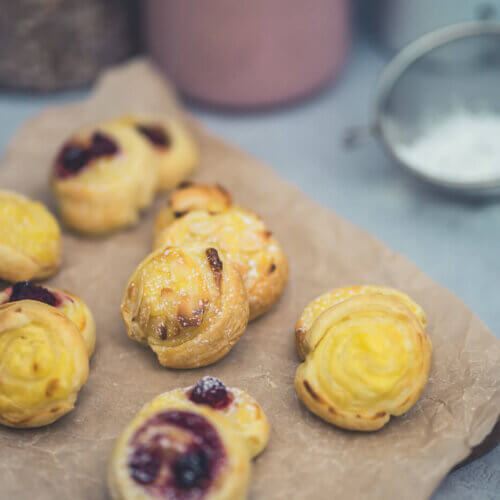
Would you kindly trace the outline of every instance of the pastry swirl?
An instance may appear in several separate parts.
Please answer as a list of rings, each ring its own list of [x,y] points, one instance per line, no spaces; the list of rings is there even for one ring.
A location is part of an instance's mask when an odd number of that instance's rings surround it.
[[[225,256],[217,248],[201,245],[189,245],[181,247],[166,247],[153,252],[140,263],[129,280],[121,307],[122,316],[130,338],[149,345],[162,365],[174,368],[191,368],[205,366],[215,362],[227,354],[245,331],[249,313],[248,298],[240,275]]]
[[[276,239],[259,217],[248,210],[229,204],[226,209],[219,198],[212,192],[204,197],[198,196],[199,203],[191,201],[188,205],[194,206],[193,211],[189,208],[179,212],[179,201],[174,198],[174,205],[161,213],[157,219],[154,248],[160,248],[166,246],[181,246],[185,244],[200,243],[220,248],[240,273],[245,284],[250,302],[250,320],[254,319],[267,311],[278,299],[287,283],[289,271],[287,258]],[[215,210],[197,208],[203,205],[215,205]],[[176,219],[172,220],[171,213],[178,214]]]
[[[6,303],[0,307],[0,406],[0,423],[12,427],[36,427],[50,424],[73,409],[79,390],[87,380],[89,364],[87,350],[81,334],[75,324],[53,307],[37,301],[24,300],[18,302]]]
[[[401,415],[410,409],[420,396],[427,382],[429,373],[432,347],[420,321],[404,302],[392,296],[380,294],[361,294],[340,302],[320,314],[305,335],[303,347],[306,360],[296,369],[295,388],[301,400],[314,413],[329,422],[345,429],[369,431],[379,429],[389,421],[391,415]]]
[[[40,203],[13,192],[0,190],[0,279],[14,282],[19,280],[38,279],[47,277],[54,273],[58,267],[61,259],[61,237],[59,225],[50,212]]]
[[[131,115],[120,118],[120,122],[128,126],[150,146],[159,168],[158,189],[163,190],[173,189],[190,175],[199,163],[199,152],[196,144],[188,131],[179,120],[150,116],[143,116]]]
[[[425,328],[427,323],[425,313],[420,305],[416,304],[409,296],[394,288],[371,285],[364,285],[360,286],[352,286],[336,289],[325,293],[316,298],[306,306],[296,325],[295,332],[296,347],[301,360],[305,360],[304,341],[306,335],[319,315],[331,307],[345,300],[359,295],[374,294],[380,294],[396,298],[400,300],[408,306],[410,310],[414,313]]]
[[[209,408],[186,401],[163,401],[158,398],[146,405],[129,424],[117,440],[108,469],[108,484],[113,500],[126,500],[166,498],[173,500],[241,500],[247,497],[250,468],[250,458],[244,441],[228,420]]]
[[[201,405],[211,408],[230,422],[244,439],[251,458],[255,457],[263,451],[269,439],[269,426],[267,418],[259,403],[246,392],[240,389],[227,387],[217,378],[206,376],[192,386],[167,392],[156,397],[146,408],[155,408],[159,409],[176,405],[180,402],[184,403],[189,401],[196,405]]]
[[[130,128],[116,120],[77,132],[61,148],[55,160],[52,179],[52,187],[58,201],[61,214],[64,221],[68,226],[78,231],[89,234],[102,234],[137,222],[139,211],[151,204],[156,190],[158,178],[158,167],[151,148]]]
[[[19,282],[8,288],[0,292],[0,305],[11,302],[15,302],[25,300],[35,300],[56,308],[77,326],[87,347],[88,357],[92,356],[95,346],[96,337],[95,324],[92,313],[86,304],[79,298],[67,292],[57,289],[37,285],[31,282],[26,281],[24,282]]]

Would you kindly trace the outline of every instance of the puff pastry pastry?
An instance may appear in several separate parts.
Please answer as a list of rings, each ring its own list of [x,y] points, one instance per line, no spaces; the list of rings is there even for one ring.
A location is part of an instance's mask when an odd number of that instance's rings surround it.
[[[279,244],[260,217],[248,210],[230,204],[230,199],[227,207],[212,193],[201,196],[197,196],[198,202],[191,201],[185,205],[181,205],[178,199],[173,198],[173,204],[159,215],[156,226],[154,249],[170,245],[179,246],[196,242],[219,247],[241,274],[246,287],[250,303],[250,320],[254,319],[268,310],[280,296],[287,282],[289,271],[287,259]],[[194,206],[193,210],[186,208],[190,205]],[[172,221],[172,212],[177,218]],[[199,209],[204,204],[209,206]],[[182,206],[185,210],[178,210]]]
[[[6,304],[0,306],[0,404],[0,423],[12,427],[36,427],[50,424],[73,409],[79,391],[87,379],[89,362],[86,345],[76,325],[53,307],[38,301],[25,300]]]
[[[160,238],[162,232],[176,219],[181,217],[194,210],[205,210],[212,214],[223,212],[227,210],[233,206],[232,196],[225,188],[218,184],[214,185],[197,184],[189,182],[184,182],[170,195],[167,206],[158,214],[155,224],[155,238]]]
[[[156,408],[163,408],[175,405],[180,402],[190,401],[197,405],[203,405],[211,408],[218,413],[228,419],[245,441],[251,458],[255,457],[263,451],[269,440],[269,426],[267,418],[258,402],[242,389],[226,387],[219,379],[209,376],[205,376],[194,385],[186,388],[173,390],[160,395],[149,404]]]
[[[6,303],[27,300],[33,300],[41,302],[54,307],[75,323],[79,330],[87,347],[89,357],[93,354],[95,346],[96,337],[95,324],[91,311],[83,301],[77,297],[67,292],[57,289],[40,286],[28,281],[19,282],[8,288],[0,292],[0,306]]]
[[[52,184],[64,222],[70,227],[83,233],[94,234],[105,233],[135,223],[138,218],[139,211],[150,205],[156,190],[158,178],[158,168],[153,152],[146,142],[127,126],[116,120],[78,132],[63,145],[56,158],[53,171]]]
[[[369,431],[379,429],[389,421],[391,415],[401,415],[410,409],[420,396],[427,382],[430,366],[432,346],[420,320],[403,301],[393,296],[381,294],[360,294],[336,304],[319,315],[305,335],[303,347],[306,360],[296,369],[295,388],[301,400],[314,413],[326,421],[346,429]]]
[[[380,294],[390,296],[400,300],[408,306],[410,310],[414,313],[425,328],[427,323],[425,313],[422,308],[407,295],[397,289],[372,285],[364,285],[360,286],[352,286],[336,289],[325,293],[315,299],[307,305],[300,317],[296,325],[295,332],[296,347],[301,360],[305,360],[304,341],[306,334],[311,328],[314,322],[321,313],[340,302],[358,295],[375,294]]]
[[[36,278],[44,278],[54,273],[58,267],[61,259],[61,237],[59,225],[56,220],[43,205],[16,193],[0,190],[0,279],[12,281],[26,280]]]
[[[132,275],[127,285],[121,308],[122,316],[130,338],[149,345],[162,365],[175,368],[194,368],[214,363],[228,353],[245,331],[249,314],[248,298],[240,275],[225,256],[217,248],[203,245],[188,245],[181,247],[166,247],[153,252],[142,261]]]
[[[207,406],[194,404],[189,401],[162,400],[161,396],[144,407],[125,429],[117,441],[108,467],[108,484],[113,500],[142,500],[164,498],[171,500],[243,500],[247,497],[250,469],[250,458],[245,442],[230,421]]]
[[[154,153],[159,169],[158,189],[163,190],[172,189],[189,176],[199,163],[199,153],[197,145],[185,127],[178,120],[149,116],[139,116],[131,115],[123,117],[120,121],[130,127],[148,143]]]

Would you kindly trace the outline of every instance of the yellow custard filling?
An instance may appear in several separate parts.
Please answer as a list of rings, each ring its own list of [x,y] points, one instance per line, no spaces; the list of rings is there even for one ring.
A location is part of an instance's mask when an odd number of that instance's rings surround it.
[[[404,381],[414,375],[415,370],[408,352],[404,334],[400,331],[401,325],[396,325],[392,322],[373,318],[364,318],[360,320],[350,320],[341,325],[336,326],[334,332],[328,332],[311,355],[312,359],[319,358],[318,367],[327,366],[328,370],[317,369],[316,373],[322,389],[326,391],[333,402],[345,409],[354,409],[366,407],[376,409],[379,404],[397,397]]]
[[[4,332],[0,336],[0,409],[0,413],[14,411],[18,409],[40,407],[52,401],[67,398],[72,389],[72,384],[75,371],[75,365],[73,357],[58,338],[41,325],[36,323],[31,323],[21,327],[14,328]]]
[[[60,230],[56,220],[41,203],[36,202],[7,193],[0,193],[0,243],[36,259],[43,264],[51,263],[56,260],[59,252]]]

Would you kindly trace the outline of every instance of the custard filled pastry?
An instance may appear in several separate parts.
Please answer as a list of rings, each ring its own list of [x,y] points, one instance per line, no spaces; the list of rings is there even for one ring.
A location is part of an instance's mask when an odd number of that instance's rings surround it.
[[[220,248],[240,273],[245,284],[250,304],[250,320],[254,319],[268,310],[280,296],[287,282],[289,272],[287,259],[279,244],[260,217],[248,210],[234,205],[225,209],[219,201],[215,209],[205,208],[199,210],[199,206],[214,199],[214,194],[206,196],[204,201],[199,201],[199,205],[192,203],[195,209],[179,210],[181,204],[174,198],[173,205],[160,214],[157,220],[154,247],[159,248],[166,246],[180,246],[196,242]],[[171,220],[170,213],[175,214],[175,219],[163,228],[163,223]]]
[[[118,119],[78,132],[63,145],[56,158],[53,171],[52,184],[64,222],[70,227],[83,233],[96,234],[109,232],[136,222],[140,211],[151,204],[156,190],[158,178],[158,167],[151,149],[133,130],[123,124]]]
[[[89,361],[86,347],[81,334],[76,325],[53,307],[39,301],[24,300],[0,305],[0,408],[0,423],[12,427],[22,428],[43,426],[52,423],[73,409],[79,391],[87,379]]]
[[[358,295],[375,294],[380,294],[393,297],[402,301],[416,316],[425,328],[427,323],[425,314],[421,306],[415,303],[409,296],[394,288],[371,285],[365,285],[361,286],[352,286],[340,288],[325,293],[315,299],[307,305],[300,317],[296,325],[295,332],[296,347],[301,360],[305,360],[304,341],[306,334],[311,328],[314,322],[321,313],[340,302]]]
[[[140,263],[129,280],[122,303],[121,312],[130,338],[149,345],[156,354],[160,363],[164,366],[176,368],[193,368],[207,365],[215,362],[227,354],[245,331],[249,314],[248,299],[240,274],[217,248],[203,245],[188,245],[181,247],[166,247],[153,252]]]
[[[189,401],[162,401],[161,396],[142,409],[128,425],[118,439],[111,458],[108,470],[108,484],[113,500],[142,500],[163,498],[171,500],[243,500],[247,497],[250,469],[250,458],[245,442],[229,420],[207,406],[194,404]]]
[[[83,301],[77,297],[67,292],[61,290],[40,286],[28,281],[19,282],[8,288],[0,292],[0,305],[7,303],[29,300],[39,301],[54,307],[75,323],[79,330],[87,347],[88,357],[92,355],[94,350],[96,338],[95,323],[91,311]]]
[[[368,431],[380,429],[389,421],[391,415],[401,415],[410,409],[419,398],[427,382],[430,367],[432,346],[420,320],[403,301],[390,295],[378,294],[359,294],[334,305],[319,315],[307,332],[303,341],[305,360],[297,369],[294,386],[300,398],[309,410],[328,422],[346,429]]]
[[[149,144],[156,158],[159,170],[158,189],[163,190],[173,189],[190,175],[199,162],[199,152],[196,144],[187,130],[178,120],[161,118],[149,116],[132,116],[124,116],[120,121],[130,127]]]
[[[180,402],[190,401],[197,405],[203,405],[211,408],[221,415],[228,419],[244,439],[251,458],[255,457],[263,451],[269,440],[269,426],[267,418],[258,402],[243,390],[235,388],[228,388],[217,378],[206,376],[197,382],[194,386],[170,391],[156,397],[147,407],[163,408],[175,405]]]
[[[23,280],[44,278],[54,273],[58,267],[61,259],[61,237],[59,225],[56,220],[42,204],[31,200],[16,193],[0,190],[0,279],[13,282]]]

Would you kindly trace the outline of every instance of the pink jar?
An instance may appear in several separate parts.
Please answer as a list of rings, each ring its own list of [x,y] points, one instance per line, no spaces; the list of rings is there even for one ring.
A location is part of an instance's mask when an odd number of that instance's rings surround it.
[[[146,0],[145,5],[145,35],[148,48],[154,59],[182,92],[192,98],[212,104],[233,107],[257,107],[275,104],[311,93],[331,80],[340,70],[346,55],[350,34],[350,1],[343,0]]]

